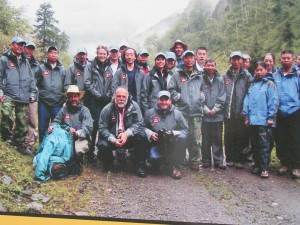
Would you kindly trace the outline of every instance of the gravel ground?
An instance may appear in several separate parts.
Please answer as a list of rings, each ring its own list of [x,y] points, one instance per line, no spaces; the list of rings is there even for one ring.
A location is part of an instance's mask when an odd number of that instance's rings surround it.
[[[193,172],[188,169],[184,170],[182,179],[175,180],[166,175],[148,175],[147,178],[139,178],[132,173],[125,170],[109,173],[104,173],[95,168],[96,175],[105,182],[105,195],[104,200],[97,201],[97,190],[95,187],[95,198],[90,203],[97,213],[96,217],[163,221],[228,224],[300,224],[300,185],[298,180],[293,180],[288,176],[284,177],[278,176],[273,172],[268,179],[262,179],[258,176],[251,174],[247,168],[242,170],[234,168],[229,168],[225,171],[218,169],[204,169],[199,172]]]

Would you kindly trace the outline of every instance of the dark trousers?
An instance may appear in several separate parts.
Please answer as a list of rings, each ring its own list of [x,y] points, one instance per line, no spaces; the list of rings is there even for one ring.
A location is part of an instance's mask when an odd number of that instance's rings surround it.
[[[259,126],[250,126],[250,133],[251,147],[253,151],[253,158],[255,165],[255,167],[257,167],[261,169],[261,171],[268,171],[269,169],[271,150],[271,146],[273,142],[272,131],[273,128],[265,126],[261,126],[257,125]]]
[[[50,121],[53,122],[54,118],[55,118],[59,111],[62,107],[62,105],[54,106],[49,106],[49,105],[45,103],[40,101],[39,103],[38,101],[38,120],[39,138],[39,143],[42,143],[44,137],[47,130],[49,126]]]
[[[132,137],[129,137],[127,141],[123,147],[118,149],[129,149],[134,148],[134,154],[135,162],[137,167],[144,167],[146,157],[147,139],[145,132],[141,132]],[[113,162],[114,159],[112,151],[118,148],[113,144],[112,143],[102,139],[99,139],[97,144],[98,150],[98,158],[103,161],[104,166],[111,166]]]
[[[277,120],[277,126],[275,130],[276,153],[280,161],[282,166],[290,166],[294,169],[300,169],[300,110],[299,110],[289,116],[284,118],[278,115]]]
[[[186,149],[187,145],[188,135],[183,133],[181,133],[181,134],[177,136],[170,140],[163,140],[158,142],[160,143],[154,142],[151,146],[149,152],[149,158],[151,162],[154,162],[162,159],[162,158],[171,166],[173,166],[177,168],[181,165],[185,157]]]
[[[248,128],[244,125],[244,121],[242,117],[238,118],[225,119],[225,131],[224,135],[225,147],[226,160],[227,162],[231,162],[242,163],[243,165],[245,159],[242,153],[243,149],[249,146],[249,133]]]
[[[202,124],[202,156],[203,164],[205,164],[209,165],[211,162],[211,150],[212,150],[214,162],[215,165],[223,165],[224,163],[224,155],[222,143],[223,122],[207,122],[203,121]]]

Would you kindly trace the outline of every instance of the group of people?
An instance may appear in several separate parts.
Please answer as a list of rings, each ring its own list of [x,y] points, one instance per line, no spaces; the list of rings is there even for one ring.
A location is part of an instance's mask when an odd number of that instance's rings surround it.
[[[251,69],[251,57],[239,51],[233,51],[229,57],[230,69],[222,76],[218,73],[216,60],[208,57],[208,50],[204,47],[200,47],[194,52],[182,41],[176,40],[167,53],[160,52],[155,55],[153,68],[149,67],[148,61],[149,53],[145,50],[138,51],[125,45],[108,47],[100,44],[96,50],[96,57],[89,62],[86,48],[78,48],[72,64],[66,70],[59,61],[58,47],[50,46],[47,51],[47,60],[40,64],[34,56],[35,44],[31,42],[25,42],[21,37],[14,37],[11,41],[11,49],[5,52],[0,60],[0,98],[2,115],[1,124],[1,138],[16,146],[23,154],[33,154],[32,147],[37,137],[41,144],[46,133],[53,132],[53,124],[59,124],[74,135],[76,155],[81,163],[85,158],[94,163],[97,146],[97,158],[103,162],[103,169],[108,172],[113,166],[114,157],[113,149],[134,149],[136,174],[140,177],[147,177],[146,160],[154,170],[164,166],[174,179],[181,179],[181,167],[187,165],[194,171],[213,166],[223,170],[229,167],[243,168],[245,161],[244,151],[251,146],[254,163],[252,170],[263,178],[269,178],[270,155],[275,141],[277,156],[281,163],[280,174],[291,172],[292,178],[300,178],[300,106],[300,74],[299,65],[295,64],[293,52],[287,50],[283,51],[280,58],[281,66],[275,69],[275,57],[273,53],[268,53]],[[38,110],[38,136],[36,131]],[[224,123],[224,148],[222,138]]]

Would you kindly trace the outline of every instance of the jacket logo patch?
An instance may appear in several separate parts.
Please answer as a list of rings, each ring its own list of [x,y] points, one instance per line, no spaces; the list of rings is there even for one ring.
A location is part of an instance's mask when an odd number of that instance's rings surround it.
[[[121,75],[121,80],[126,80],[126,75],[124,74]]]
[[[183,85],[184,84],[188,82],[188,78],[182,76],[180,77],[180,81]]]
[[[118,122],[117,121],[117,117],[115,113],[112,113],[111,117],[111,121],[114,123]]]
[[[64,118],[65,121],[67,121],[71,119],[71,114],[66,114]]]
[[[11,61],[9,61],[8,64],[8,68],[13,69],[11,68],[16,68],[16,65]]]
[[[110,77],[110,73],[109,72],[105,72],[105,77],[107,81]]]
[[[225,79],[225,85],[230,85],[231,84],[231,80],[229,79]]]
[[[50,75],[50,71],[48,70],[44,70],[42,73],[43,76],[45,77]]]
[[[156,116],[152,118],[152,122],[154,125],[158,125],[160,122],[160,118]]]
[[[75,76],[78,77],[83,75],[83,73],[79,70],[78,69],[75,73]]]

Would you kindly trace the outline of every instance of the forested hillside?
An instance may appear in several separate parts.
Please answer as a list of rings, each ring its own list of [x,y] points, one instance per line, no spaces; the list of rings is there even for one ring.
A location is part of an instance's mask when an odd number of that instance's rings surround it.
[[[156,40],[157,51],[169,49],[173,40],[180,39],[189,44],[189,49],[195,49],[199,46],[206,46],[210,52],[227,55],[230,51],[238,49],[248,53],[255,59],[260,58],[265,52],[270,51],[274,52],[278,54],[284,49],[290,49],[296,52],[300,51],[300,16],[299,12],[300,0],[220,0],[212,11],[210,1],[191,0],[190,6],[181,16],[179,22],[166,33],[160,40]],[[149,43],[152,43],[148,40],[148,47],[152,47]]]

